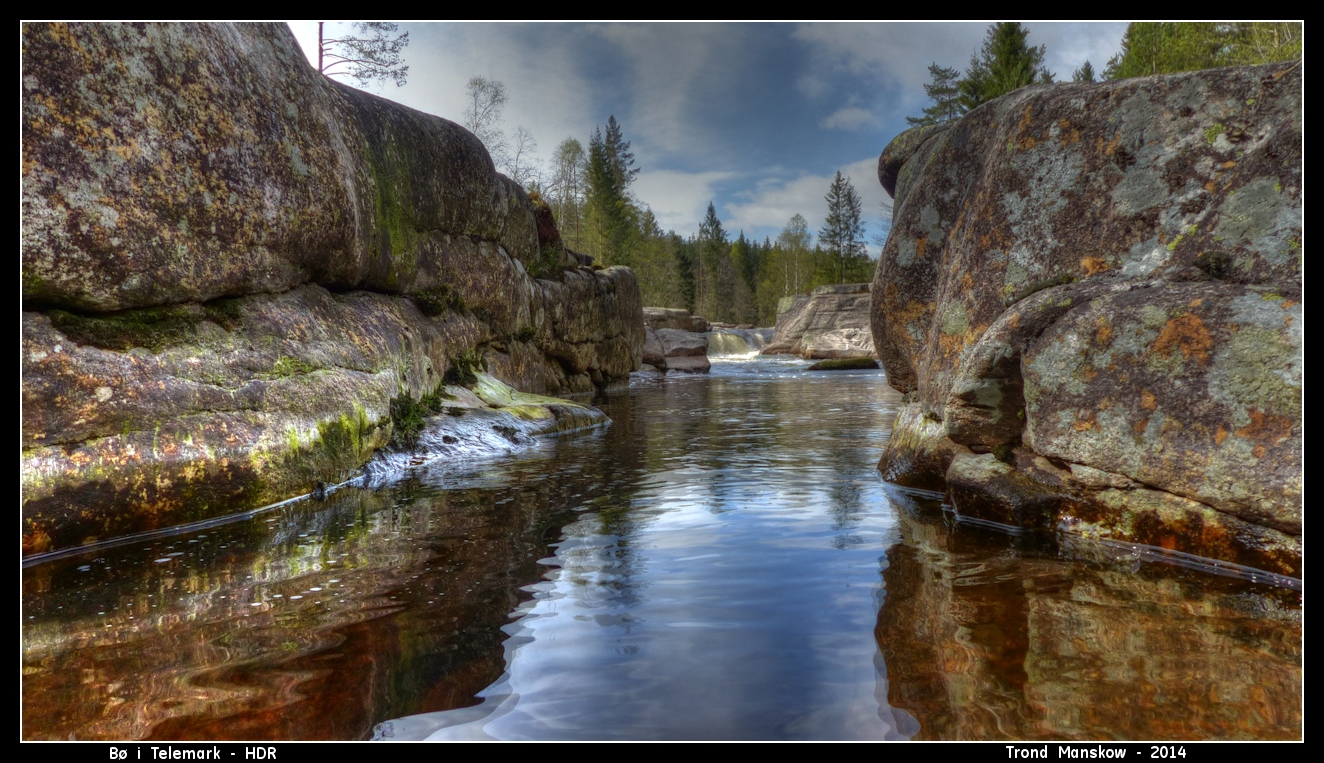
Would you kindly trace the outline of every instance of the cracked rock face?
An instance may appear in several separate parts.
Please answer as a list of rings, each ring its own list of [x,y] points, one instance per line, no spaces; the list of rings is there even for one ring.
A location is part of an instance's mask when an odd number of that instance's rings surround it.
[[[873,339],[869,330],[870,284],[821,285],[808,295],[799,295],[789,298],[785,308],[778,311],[775,335],[761,354],[795,354],[807,359],[865,358],[873,356]]]
[[[623,380],[640,364],[644,335],[638,285],[628,268],[591,269],[562,245],[548,207],[497,171],[478,139],[459,125],[329,81],[309,68],[286,26],[277,24],[24,24],[21,204],[24,552],[35,553],[247,509],[299,494],[352,473],[392,436],[391,401],[433,394],[460,357],[478,357],[494,375],[522,391],[555,394],[591,391]]]
[[[931,489],[958,479],[966,511],[1027,518],[1025,525],[1088,527],[1105,536],[1226,559],[1248,559],[1285,574],[1299,574],[1302,477],[1302,189],[1300,66],[1289,63],[1105,82],[1026,88],[986,104],[945,129],[912,130],[895,139],[880,157],[880,177],[896,197],[894,222],[872,289],[872,332],[890,384],[910,397],[879,467],[894,481]],[[1017,452],[1051,459],[1066,478],[1020,467]],[[1041,489],[1055,496],[1023,511],[1009,496]],[[1007,469],[961,461],[962,454],[989,454]],[[1166,523],[1182,533],[1153,530]]]

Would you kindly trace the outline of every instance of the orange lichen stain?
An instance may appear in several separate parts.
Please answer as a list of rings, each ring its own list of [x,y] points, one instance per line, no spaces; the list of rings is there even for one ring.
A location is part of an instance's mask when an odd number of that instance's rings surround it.
[[[1079,129],[1071,127],[1069,120],[1063,118],[1058,121],[1058,126],[1060,129],[1060,141],[1063,146],[1078,143],[1081,138]]]
[[[1099,408],[1102,412],[1108,410],[1112,407],[1113,403],[1111,399],[1105,398],[1099,402]]]
[[[1230,160],[1225,162],[1222,166],[1223,169],[1228,169],[1232,168],[1236,166],[1236,161]]]
[[[1076,421],[1073,425],[1073,429],[1078,432],[1088,431],[1094,427],[1096,422],[1092,420],[1087,420],[1085,421]]]
[[[1266,445],[1278,445],[1291,436],[1293,425],[1293,420],[1287,417],[1270,414],[1258,409],[1246,409],[1251,418],[1251,423],[1235,432],[1238,436],[1257,442],[1253,450],[1255,457],[1259,458],[1264,456]]]
[[[1214,437],[1216,445],[1222,446],[1221,445],[1228,435],[1228,431],[1223,425],[1219,425],[1215,434]]]
[[[1100,136],[1099,143],[1102,147],[1102,152],[1107,156],[1112,156],[1120,142],[1121,137],[1120,134],[1115,135],[1112,140],[1108,142],[1106,146],[1102,146],[1102,138]]]
[[[895,312],[894,316],[897,322],[903,326],[913,324],[921,321],[930,314],[936,307],[934,303],[925,303],[915,300],[910,300],[905,307]],[[898,332],[903,334],[906,332]]]
[[[1299,303],[1294,300],[1288,299],[1283,301],[1280,305],[1281,308],[1286,309],[1294,306]]]
[[[1101,258],[1091,256],[1080,259],[1080,265],[1085,274],[1091,276],[1104,271],[1108,270],[1108,263]]]
[[[1133,424],[1133,430],[1138,435],[1142,435],[1147,428],[1149,421],[1148,417],[1145,419],[1141,419]]]
[[[1113,337],[1113,330],[1111,324],[1105,316],[1101,316],[1095,320],[1097,328],[1095,339],[1096,343],[1105,347],[1110,345]]]
[[[1149,389],[1142,389],[1141,394],[1141,406],[1143,409],[1152,411],[1156,409],[1156,397]]]
[[[1012,329],[1016,329],[1020,326],[1022,314],[1018,312],[1011,315],[1007,320],[1007,326]]]
[[[1086,380],[1092,380],[1098,376],[1098,371],[1091,367],[1085,367],[1082,374]]]
[[[1186,358],[1194,358],[1202,365],[1206,364],[1213,342],[1212,337],[1198,316],[1188,313],[1169,320],[1161,331],[1151,350],[1164,357],[1168,357],[1178,348]]]
[[[939,348],[944,356],[949,357],[959,354],[964,350],[965,346],[964,335],[958,335],[940,334],[939,339]]]
[[[1032,120],[1032,107],[1027,105],[1020,120],[1017,125],[1017,131],[1022,133],[1026,131]]]
[[[916,241],[916,250],[915,259],[923,258],[925,254],[927,242],[927,236],[920,236]]]
[[[1203,303],[1203,298],[1197,297],[1189,302],[1187,306],[1190,308],[1194,308],[1199,306]]]
[[[1216,192],[1216,186],[1214,181],[1210,180],[1204,184],[1203,188],[1207,191],[1211,193]]]

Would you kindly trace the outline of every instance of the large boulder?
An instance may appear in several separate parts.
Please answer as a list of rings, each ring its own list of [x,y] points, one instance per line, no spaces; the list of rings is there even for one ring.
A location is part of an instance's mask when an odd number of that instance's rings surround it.
[[[628,268],[593,269],[562,245],[548,206],[497,172],[480,141],[459,125],[332,82],[309,68],[287,27],[279,24],[24,24],[21,206],[24,548],[26,554],[214,516],[297,495],[350,474],[391,438],[402,405],[440,394],[445,376],[483,367],[518,390],[554,394],[592,391],[621,381],[640,365],[644,330],[638,285]]]
[[[870,357],[874,354],[870,323],[870,284],[821,285],[809,295],[797,295],[779,305],[774,338],[763,350],[762,354],[794,354],[809,359]]]
[[[1299,64],[1289,63],[1097,83],[1027,88],[987,103],[948,128],[910,131],[895,139],[880,159],[880,178],[895,191],[894,223],[873,285],[872,332],[890,384],[909,396],[879,466],[891,480],[921,488],[951,487],[958,511],[999,522],[1057,527],[1299,575],[1301,516],[1302,242],[1301,77]]]

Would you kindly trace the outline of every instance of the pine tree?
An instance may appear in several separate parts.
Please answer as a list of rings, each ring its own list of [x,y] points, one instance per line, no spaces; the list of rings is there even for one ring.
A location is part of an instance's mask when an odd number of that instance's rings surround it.
[[[1134,22],[1129,24],[1122,41],[1122,52],[1109,61],[1105,74],[1106,78],[1111,80],[1216,67],[1228,64],[1224,52],[1225,42],[1217,24],[1211,23]]]
[[[964,112],[961,106],[959,85],[960,71],[953,68],[940,67],[934,62],[928,68],[932,81],[924,87],[926,93],[934,102],[932,106],[924,109],[922,117],[906,117],[907,122],[913,126],[949,123],[959,118]]]
[[[1086,60],[1082,66],[1074,71],[1072,77],[1073,82],[1090,83],[1096,81],[1096,74],[1090,61]]]
[[[1026,45],[1027,31],[1017,22],[1003,22],[990,26],[978,57],[972,56],[970,66],[960,84],[960,102],[963,109],[968,111],[987,101],[1031,84],[1047,84],[1052,82],[1052,76],[1043,66],[1045,46],[1033,47]]]
[[[721,271],[721,262],[730,260],[726,257],[728,248],[726,234],[716,214],[714,206],[710,200],[705,218],[700,225],[697,243],[698,262],[695,271],[695,305],[698,313],[712,320],[716,319],[719,297],[718,276]]]
[[[847,270],[854,271],[859,267],[852,261],[865,259],[865,246],[863,238],[862,207],[861,199],[848,178],[838,170],[825,198],[828,204],[828,215],[819,233],[820,242],[827,248],[828,254],[834,261],[838,283],[846,283]]]
[[[585,209],[586,234],[584,244],[589,253],[606,264],[632,265],[634,250],[639,238],[637,220],[640,215],[639,211],[633,204],[627,189],[639,170],[633,167],[634,157],[629,151],[630,143],[624,140],[615,118],[610,117],[605,137],[600,129],[596,129],[591,137],[584,174],[586,188]]]
[[[629,150],[631,144],[623,139],[622,132],[613,114],[608,121],[604,141],[604,145],[609,161],[609,166],[615,177],[615,181],[623,193],[634,180],[640,170],[634,167],[634,155]]]

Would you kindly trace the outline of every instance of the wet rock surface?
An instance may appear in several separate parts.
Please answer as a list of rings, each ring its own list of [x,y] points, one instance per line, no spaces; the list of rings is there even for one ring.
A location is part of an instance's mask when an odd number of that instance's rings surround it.
[[[810,295],[796,295],[778,313],[774,338],[761,352],[765,354],[795,354],[807,359],[869,357],[873,355],[873,339],[869,328],[870,284],[847,284],[817,287]]]
[[[23,26],[23,190],[21,202],[24,550],[33,553],[262,505],[344,478],[392,437],[391,402],[433,394],[456,365],[483,367],[524,392],[586,393],[618,383],[640,365],[644,334],[638,285],[628,268],[591,269],[562,245],[546,205],[497,172],[478,139],[459,125],[335,83],[311,70],[284,24],[29,24]]]
[[[946,129],[911,130],[894,140],[880,157],[879,178],[896,199],[894,222],[873,287],[872,335],[890,384],[909,396],[879,467],[900,484],[962,493],[957,509],[992,520],[1039,527],[1091,528],[1102,535],[1299,575],[1302,477],[1302,252],[1300,68],[1289,63],[1091,84],[1028,88],[988,103]]]

